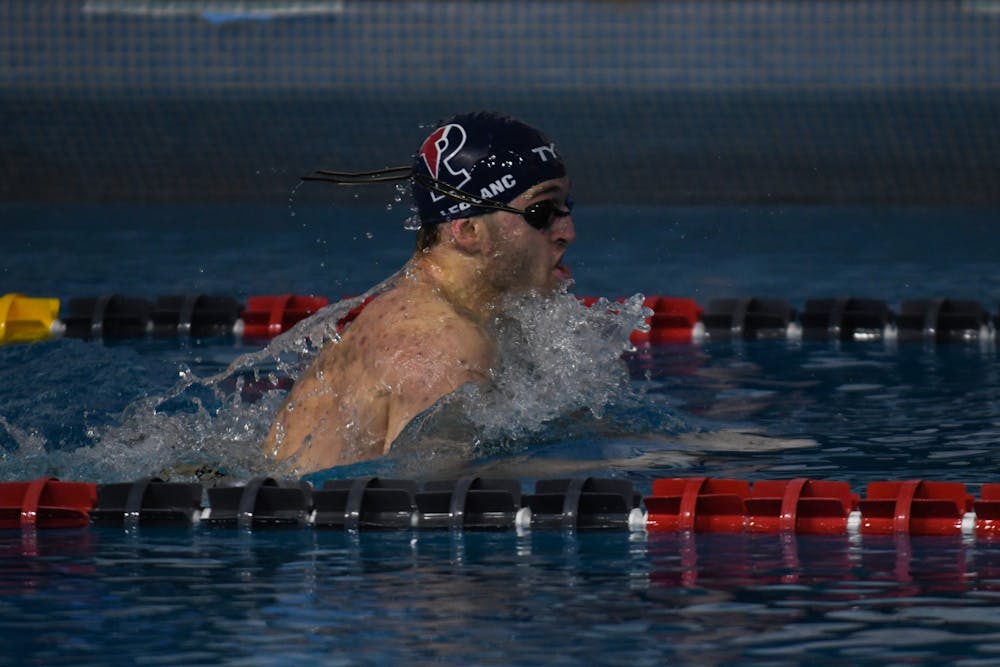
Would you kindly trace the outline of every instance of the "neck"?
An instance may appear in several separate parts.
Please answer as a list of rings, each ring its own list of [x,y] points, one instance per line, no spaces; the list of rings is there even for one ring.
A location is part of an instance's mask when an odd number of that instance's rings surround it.
[[[474,257],[463,255],[440,247],[436,247],[427,252],[418,254],[411,259],[407,267],[406,274],[417,284],[425,285],[450,304],[459,312],[465,313],[475,321],[481,324],[486,322],[492,315],[498,295],[483,281],[480,270]]]

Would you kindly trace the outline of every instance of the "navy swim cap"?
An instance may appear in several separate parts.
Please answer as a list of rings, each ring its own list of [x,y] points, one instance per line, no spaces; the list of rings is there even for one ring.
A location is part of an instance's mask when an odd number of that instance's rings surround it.
[[[457,115],[443,122],[426,138],[415,157],[411,186],[421,224],[431,224],[488,213],[496,209],[480,206],[426,187],[426,181],[460,191],[475,200],[479,198],[506,205],[529,188],[544,181],[565,176],[566,170],[552,142],[536,129],[518,120],[491,112],[478,112]]]

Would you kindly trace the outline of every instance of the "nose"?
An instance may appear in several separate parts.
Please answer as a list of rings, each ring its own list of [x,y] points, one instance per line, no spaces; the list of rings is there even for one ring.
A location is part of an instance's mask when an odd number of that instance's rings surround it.
[[[550,230],[550,234],[553,241],[560,245],[566,246],[572,243],[576,237],[575,228],[571,212],[560,216],[554,221]]]

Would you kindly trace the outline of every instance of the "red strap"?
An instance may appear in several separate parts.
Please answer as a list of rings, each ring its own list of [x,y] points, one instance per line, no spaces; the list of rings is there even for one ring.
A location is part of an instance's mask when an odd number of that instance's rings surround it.
[[[290,294],[276,296],[271,304],[271,310],[268,325],[268,334],[271,336],[276,336],[282,333],[284,325],[283,324],[285,312],[292,297]]]
[[[796,478],[789,481],[785,489],[781,505],[779,519],[779,527],[782,532],[796,532],[798,503],[805,485],[810,481],[806,478]]]
[[[20,519],[20,524],[22,528],[34,528],[37,524],[37,516],[41,496],[45,488],[49,481],[55,481],[55,478],[47,477],[42,477],[32,481],[26,490],[22,501]]]
[[[894,511],[893,528],[894,533],[908,533],[910,528],[910,523],[913,501],[917,491],[918,487],[922,484],[922,480],[910,480],[902,482],[897,497]]]
[[[686,481],[680,502],[678,520],[678,529],[681,531],[695,531],[696,510],[699,494],[707,479],[706,477],[690,478]]]

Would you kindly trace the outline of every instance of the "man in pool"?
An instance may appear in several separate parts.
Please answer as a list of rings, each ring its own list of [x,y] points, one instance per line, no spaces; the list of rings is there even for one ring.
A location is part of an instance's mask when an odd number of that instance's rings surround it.
[[[300,473],[372,459],[385,455],[408,423],[440,399],[467,383],[488,383],[495,360],[495,345],[489,325],[504,297],[512,294],[551,292],[570,277],[562,259],[575,234],[569,198],[570,182],[554,144],[536,129],[512,118],[485,112],[458,115],[440,124],[422,143],[411,167],[359,174],[320,172],[318,179],[342,183],[408,178],[420,221],[415,252],[393,285],[368,304],[338,340],[325,346],[295,384],[273,423],[264,447],[279,460],[288,459]]]

